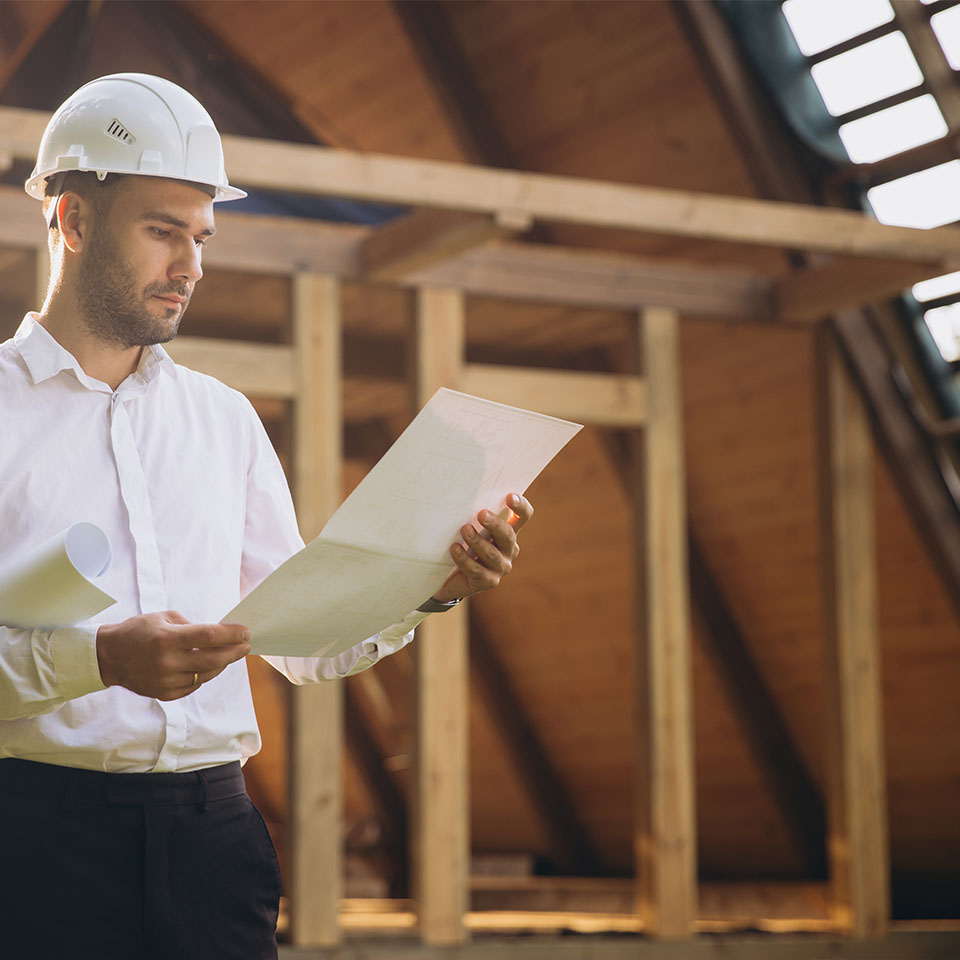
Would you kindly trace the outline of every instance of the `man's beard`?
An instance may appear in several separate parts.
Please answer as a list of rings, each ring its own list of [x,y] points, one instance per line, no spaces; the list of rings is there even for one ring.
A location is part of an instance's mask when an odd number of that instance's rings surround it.
[[[188,304],[191,291],[185,283],[152,283],[137,293],[135,273],[122,257],[106,227],[102,225],[94,229],[90,244],[80,266],[78,282],[78,297],[80,320],[89,332],[102,341],[124,349],[168,342],[176,336],[180,322]],[[171,319],[156,318],[149,310],[150,297],[172,295],[188,297],[180,308],[169,307],[170,314],[177,314]]]

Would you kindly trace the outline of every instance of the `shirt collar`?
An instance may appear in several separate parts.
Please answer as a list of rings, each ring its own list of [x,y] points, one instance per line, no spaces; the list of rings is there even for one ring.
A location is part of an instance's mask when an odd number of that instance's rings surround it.
[[[65,348],[40,324],[36,313],[27,313],[13,338],[35,385],[66,370],[73,372],[79,381],[90,389],[102,390],[106,385],[86,374],[74,356]],[[137,370],[120,385],[121,389],[132,380],[145,386],[153,381],[164,371],[176,380],[176,364],[161,345],[151,345],[144,348]]]

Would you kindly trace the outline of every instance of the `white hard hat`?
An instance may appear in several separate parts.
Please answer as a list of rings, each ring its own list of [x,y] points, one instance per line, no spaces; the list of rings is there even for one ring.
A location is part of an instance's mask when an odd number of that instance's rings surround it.
[[[161,177],[201,184],[213,188],[215,201],[240,199],[247,193],[229,185],[225,171],[221,139],[209,114],[189,92],[167,80],[147,74],[121,73],[92,80],[73,93],[53,114],[41,140],[36,167],[24,186],[29,196],[43,200],[47,178],[70,171],[94,171],[102,181],[108,173]]]

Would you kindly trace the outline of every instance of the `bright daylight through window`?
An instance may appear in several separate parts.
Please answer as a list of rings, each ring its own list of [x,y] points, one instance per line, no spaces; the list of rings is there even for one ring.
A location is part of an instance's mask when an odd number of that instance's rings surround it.
[[[812,55],[890,21],[895,16],[888,0],[808,0],[785,0],[782,9],[801,50],[807,56]]]
[[[838,125],[838,133],[852,163],[871,164],[948,136],[949,129],[938,102],[938,88],[925,79],[910,44],[917,44],[917,30],[933,32],[951,69],[960,71],[960,3],[935,10],[928,21],[903,34],[895,8],[888,0],[785,0],[781,8],[803,54],[812,59],[810,71],[829,113],[843,121],[846,114],[856,114]],[[948,160],[874,186],[865,192],[870,206],[881,223],[928,229],[960,221],[960,160]],[[923,315],[943,356],[949,360],[960,358],[960,303],[942,305],[943,299],[960,296],[960,271],[914,285],[913,292],[918,302],[942,301]],[[870,106],[899,95],[900,102],[870,111]],[[939,57],[935,45],[927,44],[927,64],[931,53]],[[859,44],[855,41],[867,33],[872,38]],[[902,96],[916,88],[916,97]],[[835,56],[829,56],[838,45],[843,45]],[[925,5],[936,0],[921,0]]]

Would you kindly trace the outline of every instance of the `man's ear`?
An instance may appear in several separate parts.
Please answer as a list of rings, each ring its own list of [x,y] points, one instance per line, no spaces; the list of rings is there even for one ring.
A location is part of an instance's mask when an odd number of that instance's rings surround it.
[[[55,199],[58,228],[66,248],[73,253],[79,253],[82,249],[91,227],[92,212],[91,205],[79,194],[71,192],[65,192]]]

